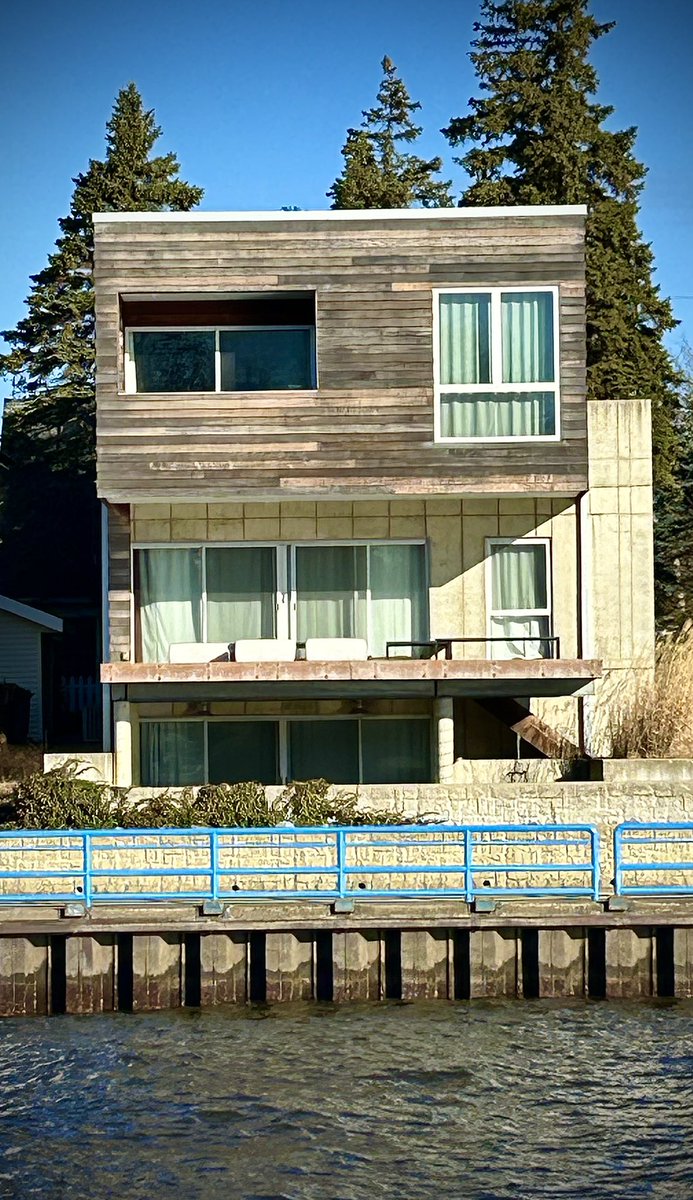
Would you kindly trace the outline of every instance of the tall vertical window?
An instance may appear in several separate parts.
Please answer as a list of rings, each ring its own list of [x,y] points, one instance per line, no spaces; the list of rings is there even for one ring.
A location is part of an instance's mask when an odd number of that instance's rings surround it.
[[[549,541],[531,539],[511,541],[490,538],[487,542],[487,583],[489,626],[491,656],[495,658],[538,658],[551,656],[551,609]]]
[[[464,290],[436,293],[437,357],[436,398],[437,439],[444,441],[456,441],[525,438],[553,438],[558,436],[558,292],[556,288],[518,289]]]

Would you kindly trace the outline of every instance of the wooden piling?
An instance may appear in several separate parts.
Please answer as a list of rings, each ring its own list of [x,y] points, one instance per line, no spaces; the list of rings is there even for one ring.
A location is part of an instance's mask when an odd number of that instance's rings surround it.
[[[513,997],[521,994],[521,959],[519,939],[513,930],[489,929],[473,929],[470,934],[470,993],[472,998],[494,998]]]
[[[654,985],[655,971],[653,950],[654,946],[654,933],[652,929],[645,927],[632,928],[620,927],[606,930],[606,997],[636,999],[652,996],[656,990]]]
[[[49,939],[47,935],[36,935],[31,937],[15,936],[0,938],[0,1016],[23,1015],[45,1015],[49,1010]]]
[[[378,932],[367,931],[338,931],[333,934],[333,999],[338,1002],[353,1000],[361,1001],[381,999],[384,994],[384,956],[381,951],[381,940]]]
[[[585,996],[587,988],[587,978],[586,937],[584,929],[540,929],[538,934],[539,996],[555,998]]]
[[[179,1007],[182,1002],[182,970],[181,937],[175,934],[134,934],[133,939],[132,959],[133,965],[133,989],[132,1003],[133,1011],[147,1011]]]
[[[285,932],[267,933],[265,956],[266,984],[266,998],[267,1002],[306,1000],[313,998],[313,940],[311,936]]]
[[[418,930],[403,930],[401,936],[401,998],[410,1000],[447,998],[451,996],[451,965],[448,932],[435,930]]]
[[[78,1014],[96,1012],[112,1011],[116,1003],[116,960],[115,935],[106,934],[95,936],[71,936],[66,939],[65,952],[65,1012]]]
[[[200,1005],[205,1006],[229,1003],[245,1003],[248,998],[248,944],[246,935],[242,933],[212,933],[200,935]]]

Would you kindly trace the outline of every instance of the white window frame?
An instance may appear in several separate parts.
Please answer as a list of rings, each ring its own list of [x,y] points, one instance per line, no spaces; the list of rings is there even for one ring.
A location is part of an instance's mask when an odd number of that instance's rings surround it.
[[[266,389],[272,392],[276,391],[298,393],[316,391],[318,386],[316,343],[316,325],[293,323],[285,325],[176,325],[129,327],[125,329],[124,348],[124,378],[125,394],[138,395],[164,396],[174,394],[189,394],[174,392],[137,392],[137,386],[133,336],[137,333],[164,333],[213,332],[215,336],[215,386],[213,394],[221,393],[221,361],[220,334],[224,332],[255,331],[269,332],[283,330],[306,330],[310,332],[312,372],[312,381],[309,387],[304,389]],[[223,394],[252,394],[243,389],[236,389],[231,392],[224,390]],[[252,389],[260,393],[264,389]]]
[[[289,725],[298,722],[351,721],[357,723],[358,737],[358,779],[352,782],[360,784],[363,776],[362,721],[408,721],[426,721],[429,727],[429,752],[428,773],[433,775],[434,745],[434,727],[432,718],[423,713],[359,714],[334,714],[324,713],[309,715],[275,715],[271,714],[196,716],[149,716],[140,718],[139,725],[169,723],[203,723],[205,727],[203,742],[203,767],[206,783],[209,778],[209,762],[208,739],[206,726],[213,723],[243,723],[270,722],[278,726],[278,771],[280,784],[285,786],[289,781]]]
[[[553,592],[551,542],[551,538],[529,537],[486,537],[485,542],[485,577],[487,638],[495,637],[493,630],[493,618],[507,618],[528,619],[534,617],[548,617],[548,639],[553,638]],[[494,607],[493,586],[492,547],[498,545],[523,547],[537,545],[543,546],[545,555],[547,602],[546,607],[534,609],[503,609]],[[495,643],[490,640],[487,644],[489,652],[488,657],[493,659]]]
[[[197,541],[131,542],[130,570],[131,622],[130,657],[133,662],[137,661],[137,600],[135,592],[135,552],[144,550],[167,549],[201,550],[201,644],[207,640],[207,605],[206,550],[211,549],[247,549],[267,548],[275,551],[275,636],[281,639],[296,638],[297,625],[296,549],[307,547],[341,547],[409,545],[424,546],[424,641],[430,637],[430,565],[427,540],[423,538],[393,538],[389,539],[354,539],[334,540],[314,539],[307,541],[265,541],[203,542]],[[366,555],[366,605],[367,639],[370,653],[371,614],[370,555]]]
[[[530,442],[557,442],[561,436],[560,376],[560,324],[559,287],[555,285],[528,285],[464,287],[442,287],[433,289],[433,360],[434,382],[434,441],[445,445]],[[555,432],[549,435],[522,435],[479,437],[454,437],[442,435],[441,396],[447,394],[498,394],[538,392],[554,392]],[[501,296],[510,293],[550,293],[553,297],[553,315],[554,353],[553,357],[554,379],[552,383],[503,383]],[[490,299],[490,338],[491,382],[477,384],[440,384],[440,299],[448,295],[488,295]]]

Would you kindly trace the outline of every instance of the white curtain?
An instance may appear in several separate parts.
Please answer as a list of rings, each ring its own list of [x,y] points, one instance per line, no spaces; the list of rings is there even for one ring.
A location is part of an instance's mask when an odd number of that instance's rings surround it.
[[[314,637],[367,637],[366,603],[366,546],[298,546],[296,552],[297,634],[299,642]]]
[[[427,636],[426,605],[425,555],[423,545],[375,545],[370,548],[370,582],[371,600],[370,623],[370,654],[376,656],[385,656],[387,641],[421,641]]]
[[[192,643],[201,641],[201,550],[179,548],[175,549],[150,549],[137,551],[137,562],[139,573],[139,608],[143,662],[168,662],[170,644],[184,642]]]
[[[273,547],[236,547],[230,548],[209,548],[206,553],[207,625],[207,640],[211,642],[232,642],[240,639],[273,637],[275,632],[276,586],[276,553]]]
[[[466,384],[490,382],[490,295],[450,294],[440,296],[440,384]]]
[[[505,643],[491,643],[492,655],[496,658],[544,658],[548,652],[549,618],[545,615],[538,615],[530,610],[545,609],[548,604],[548,588],[545,547],[540,544],[524,545],[496,545],[492,547],[492,608],[498,614],[491,617],[491,636],[506,638]],[[529,610],[525,616],[522,610]]]
[[[503,382],[510,383],[552,382],[554,378],[553,297],[550,292],[503,293],[501,301],[502,319]]]
[[[141,777],[143,786],[160,787],[194,785],[205,783],[204,752],[204,742],[205,730],[203,722],[166,721],[162,722],[143,722],[140,727]]]
[[[529,393],[458,394],[450,393],[441,393],[441,432],[443,437],[469,437],[545,436],[555,433],[555,401],[553,392],[533,392]]]

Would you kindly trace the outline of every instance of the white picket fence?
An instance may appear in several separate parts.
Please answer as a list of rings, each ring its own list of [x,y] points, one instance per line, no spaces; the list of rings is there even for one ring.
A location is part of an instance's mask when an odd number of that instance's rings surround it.
[[[82,739],[86,742],[100,742],[102,734],[101,717],[102,693],[101,685],[92,677],[61,677],[61,690],[67,710],[71,713],[80,714],[82,726]]]

